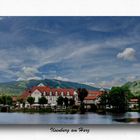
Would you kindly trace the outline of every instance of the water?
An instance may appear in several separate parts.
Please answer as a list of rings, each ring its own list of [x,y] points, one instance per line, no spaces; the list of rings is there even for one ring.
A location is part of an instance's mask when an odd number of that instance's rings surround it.
[[[88,113],[83,115],[81,114],[59,114],[57,113],[43,114],[33,113],[35,114],[21,113],[0,113],[0,124],[118,124],[125,123],[127,122],[123,122],[115,121],[115,119],[132,118],[140,118],[140,113],[134,112],[128,112],[124,114],[112,115],[111,114],[105,115],[101,115],[94,113]],[[126,123],[135,124],[140,123],[135,121],[133,122],[128,122]]]

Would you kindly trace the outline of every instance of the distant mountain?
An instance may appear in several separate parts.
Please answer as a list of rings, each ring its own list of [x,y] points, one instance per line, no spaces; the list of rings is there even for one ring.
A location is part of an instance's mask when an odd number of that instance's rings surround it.
[[[42,84],[47,85],[51,87],[58,88],[58,87],[63,88],[75,88],[73,89],[82,88],[86,88],[88,90],[99,90],[99,88],[98,88],[84,84],[73,82],[63,81],[52,79],[45,79],[43,80],[37,80],[21,81],[16,81],[4,83],[0,83],[0,94],[4,94],[19,95],[26,89],[30,88],[34,86],[36,86],[41,83],[44,83]]]
[[[122,86],[124,87],[128,87],[132,93],[132,94],[136,96],[140,96],[140,80],[137,81],[129,82],[128,82]]]

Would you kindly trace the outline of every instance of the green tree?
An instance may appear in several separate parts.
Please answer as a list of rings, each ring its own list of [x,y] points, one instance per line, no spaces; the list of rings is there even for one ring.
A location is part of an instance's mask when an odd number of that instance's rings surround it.
[[[71,106],[75,105],[75,100],[72,98],[70,98],[69,101],[69,105]]]
[[[64,100],[64,104],[67,109],[68,106],[68,101],[69,101],[67,97],[65,97]]]
[[[122,89],[126,96],[128,100],[136,97],[131,93],[132,92],[128,89],[130,88],[126,86],[121,86],[123,87],[119,87]]]
[[[25,108],[25,101],[23,101],[22,106],[23,104],[23,108]]]
[[[89,96],[88,95],[88,91],[84,88],[78,88],[77,93],[78,93],[78,97],[80,101],[80,111],[82,114],[85,113],[85,108],[84,105],[85,107],[84,102],[85,97]]]
[[[18,98],[18,100],[16,100],[20,103],[23,103],[23,99],[22,98]]]
[[[43,95],[40,99],[39,97],[39,102],[38,103],[43,106],[45,106],[43,105],[48,103],[48,101]]]
[[[3,100],[1,95],[0,98],[0,104],[3,104]]]
[[[106,109],[106,106],[109,106],[109,96],[106,92],[104,95],[103,93],[100,97],[100,101],[99,105],[102,109]]]
[[[7,104],[7,99],[6,95],[4,95],[0,98],[2,98],[2,104],[5,105]]]
[[[7,105],[12,105],[13,101],[12,102],[12,97],[11,96],[3,95],[0,97],[0,104]]]
[[[125,112],[127,110],[128,104],[127,98],[129,93],[129,90],[127,89],[125,89],[121,87],[112,87],[110,93],[109,97],[110,101],[110,105],[112,106],[115,111],[121,112]]]
[[[30,105],[30,107],[33,103],[34,105],[35,98],[34,98],[30,96],[30,97],[27,98],[27,101]]]
[[[60,95],[57,99],[57,105],[58,105],[62,106],[64,101],[64,98],[61,96]]]
[[[12,105],[13,101],[11,96],[6,96],[6,104],[8,105]]]

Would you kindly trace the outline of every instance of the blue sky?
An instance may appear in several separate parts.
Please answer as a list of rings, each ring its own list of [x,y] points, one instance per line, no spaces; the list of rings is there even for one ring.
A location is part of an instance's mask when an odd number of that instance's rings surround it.
[[[108,87],[120,85],[128,81],[140,80],[140,17],[0,17],[0,82],[5,82],[18,80],[41,79],[50,78],[69,81],[73,81],[85,83],[90,84],[96,86]]]

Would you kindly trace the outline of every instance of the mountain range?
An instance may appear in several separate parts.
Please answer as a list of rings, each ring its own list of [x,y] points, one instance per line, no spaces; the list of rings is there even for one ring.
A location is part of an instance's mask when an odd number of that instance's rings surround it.
[[[32,88],[34,86],[36,86],[41,83],[45,85],[47,85],[53,88],[59,88],[57,87],[64,88],[75,88],[73,89],[82,88],[86,88],[88,90],[98,90],[101,88],[97,87],[93,87],[93,86],[81,83],[67,81],[63,81],[54,79],[46,79],[42,80],[33,80],[19,81],[15,81],[3,83],[0,83],[0,94],[17,95],[23,94],[22,93],[23,91],[27,89]],[[140,80],[136,80],[138,81],[128,82],[121,86],[129,88],[133,95],[138,96],[140,96]]]
[[[0,83],[0,94],[7,94],[14,95],[18,95],[22,94],[22,92],[26,89],[28,89],[34,86],[36,86],[41,83],[45,85],[47,85],[54,88],[59,88],[57,87],[64,88],[75,88],[73,89],[82,88],[86,88],[88,90],[99,90],[99,88],[84,84],[75,82],[71,82],[58,80],[54,79],[45,79],[43,80],[36,80],[20,81],[15,81],[3,83]]]

